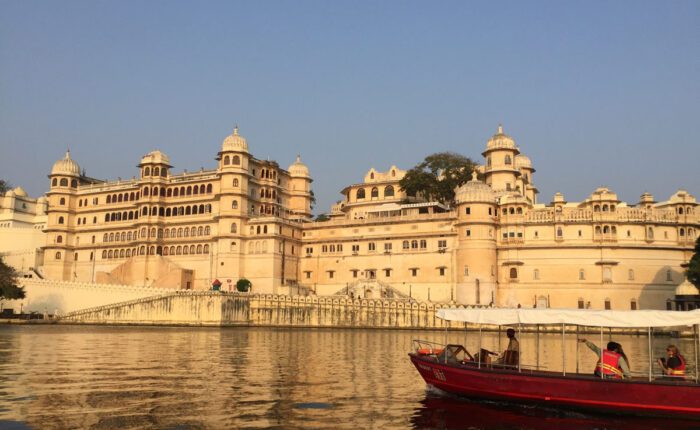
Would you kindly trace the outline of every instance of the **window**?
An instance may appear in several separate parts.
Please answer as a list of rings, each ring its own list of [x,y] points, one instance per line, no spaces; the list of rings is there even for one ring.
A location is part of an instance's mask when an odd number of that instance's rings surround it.
[[[631,269],[629,269],[628,274],[628,280],[634,280],[634,271]]]
[[[509,165],[510,163],[511,165],[511,157],[510,155],[506,155],[505,158],[505,164]]]
[[[58,220],[58,224],[62,224],[64,223],[64,219],[63,217],[59,217]]]
[[[633,310],[637,310],[637,304],[636,300],[632,299],[630,303],[630,309]]]
[[[584,309],[584,300],[581,298],[579,298],[578,301],[578,309]]]
[[[61,205],[65,205],[65,198],[61,197],[59,203]]]
[[[53,178],[52,182],[52,186],[56,186],[57,184],[57,179],[55,178]]]
[[[606,298],[604,304],[605,310],[610,310],[611,308],[611,302],[609,298]]]
[[[533,274],[533,278],[534,280],[538,280],[540,279],[539,275],[539,271],[538,269],[534,269]]]
[[[557,227],[557,237],[562,237],[563,235],[563,231],[561,227]]]
[[[325,253],[329,252],[328,251],[328,246],[326,245],[322,245],[322,251],[320,252]]]
[[[416,277],[417,275],[418,269],[416,268],[411,268],[410,271],[411,271],[411,275],[412,277]]]
[[[649,239],[653,239],[654,235],[653,229],[654,228],[650,227],[648,229],[648,237]]]
[[[511,279],[517,279],[518,275],[517,270],[517,268],[512,267],[514,268],[510,268],[509,275]]]
[[[425,240],[421,240],[420,243],[420,248],[423,249],[427,248],[427,241]]]
[[[386,243],[384,243],[384,251],[386,252],[390,252],[392,249],[392,243],[388,242]]]
[[[672,274],[670,269],[668,269],[666,273],[666,281],[672,281]]]
[[[371,198],[378,198],[379,196],[378,188],[377,187],[373,187],[371,191]]]
[[[60,234],[58,237],[57,235],[56,242],[58,243],[62,243],[62,237]]]
[[[358,276],[358,270],[351,270],[353,278],[357,278]]]
[[[238,178],[234,178],[233,181],[233,187],[237,187],[239,186],[239,182]]]
[[[61,178],[60,181],[60,186],[67,186],[68,184],[68,182],[66,178]]]
[[[443,267],[440,267],[439,270],[439,276],[445,276],[445,271],[446,271],[445,269],[447,268]]]
[[[334,277],[334,271],[328,271],[328,277],[329,279],[333,279]]]
[[[393,186],[390,185],[386,187],[385,186],[384,193],[385,198],[392,197],[394,196],[394,190]]]
[[[466,229],[465,233],[466,237],[470,237],[471,236],[471,232],[470,229]]]
[[[365,199],[365,190],[361,188],[357,190],[356,198],[357,200],[364,199]]]
[[[309,255],[313,254],[313,247],[308,247],[306,249],[305,247],[305,252],[308,256]]]
[[[352,252],[354,253],[358,253],[359,251],[360,246],[358,244],[354,244],[353,246],[352,244]]]
[[[418,241],[416,240],[412,240],[411,243],[411,249],[417,249],[418,247]]]
[[[232,164],[235,165],[240,165],[240,157],[238,155],[234,155],[232,159]]]
[[[466,207],[465,209],[465,213],[466,215],[470,215],[470,207]]]
[[[469,271],[468,266],[464,266],[464,276],[469,276]]]
[[[385,273],[385,277],[390,277],[391,275],[391,270],[393,269],[384,269]]]
[[[441,249],[446,249],[447,247],[447,241],[445,240],[438,240],[438,248]]]
[[[311,273],[313,272],[309,271],[305,271],[304,274],[305,272],[305,277],[306,279],[310,279],[311,277]]]
[[[375,251],[376,249],[376,244],[374,242],[370,242],[368,245],[368,250],[371,251]]]
[[[228,155],[224,157],[223,164],[225,165],[229,165],[230,163],[230,158]]]
[[[405,240],[402,243],[402,249],[407,250],[405,249],[409,249],[409,241]]]
[[[579,280],[585,280],[585,273],[583,269],[580,269],[579,272]]]
[[[61,258],[61,252],[56,252],[55,257],[56,260],[60,260]]]
[[[232,223],[231,226],[231,233],[237,233],[237,225],[236,223]]]

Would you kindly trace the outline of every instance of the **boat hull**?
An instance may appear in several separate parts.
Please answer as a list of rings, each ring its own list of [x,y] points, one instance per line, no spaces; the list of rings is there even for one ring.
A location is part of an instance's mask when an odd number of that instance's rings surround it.
[[[700,419],[700,386],[694,384],[674,383],[652,383],[641,381],[602,380],[598,378],[578,375],[569,377],[551,372],[519,372],[515,370],[480,368],[469,365],[455,365],[440,363],[433,358],[409,354],[411,360],[420,374],[427,383],[449,393],[470,397],[579,408],[604,412],[641,414],[682,417]]]

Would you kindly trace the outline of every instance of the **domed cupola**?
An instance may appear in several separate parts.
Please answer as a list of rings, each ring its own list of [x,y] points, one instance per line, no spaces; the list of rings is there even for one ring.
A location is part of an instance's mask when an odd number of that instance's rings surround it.
[[[234,133],[225,138],[222,144],[222,148],[221,152],[234,151],[239,152],[243,152],[248,153],[248,145],[246,139],[238,134],[238,128],[236,125],[234,128]]]
[[[66,157],[56,162],[52,168],[51,175],[60,175],[80,177],[80,167],[77,162],[76,162],[70,158],[70,151],[66,151]]]
[[[530,158],[522,154],[519,154],[515,156],[515,167],[518,169],[526,168],[527,169],[532,169],[532,164]]]
[[[168,169],[173,167],[168,163],[170,162],[169,157],[159,150],[154,150],[142,157],[141,162],[137,165],[141,170],[142,178],[149,177],[163,178],[167,177]]]
[[[310,178],[310,175],[308,167],[300,161],[300,156],[298,154],[296,162],[291,165],[288,169],[288,171],[291,177],[297,177]]]
[[[170,161],[168,156],[163,153],[159,150],[155,150],[142,157],[141,164],[162,164],[169,165]]]
[[[457,204],[464,203],[480,202],[489,203],[496,203],[496,195],[490,186],[483,182],[477,179],[477,173],[475,170],[472,174],[472,179],[458,189],[455,195],[455,201]]]
[[[487,152],[492,150],[501,149],[516,149],[514,141],[511,137],[504,133],[501,124],[499,124],[498,133],[495,134],[488,140],[486,148]]]

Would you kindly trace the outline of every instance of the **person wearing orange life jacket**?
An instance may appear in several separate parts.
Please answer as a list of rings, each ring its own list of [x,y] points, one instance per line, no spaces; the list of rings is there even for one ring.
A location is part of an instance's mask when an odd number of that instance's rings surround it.
[[[623,351],[621,345],[615,342],[608,342],[606,349],[602,351],[594,344],[584,339],[579,340],[584,343],[600,357],[596,365],[594,375],[600,377],[602,368],[603,377],[607,378],[616,379],[631,378],[628,361],[626,356]]]
[[[684,379],[685,375],[685,360],[680,354],[677,347],[674,345],[669,345],[666,350],[669,357],[667,361],[660,357],[657,361],[660,366],[668,377],[674,379]]]

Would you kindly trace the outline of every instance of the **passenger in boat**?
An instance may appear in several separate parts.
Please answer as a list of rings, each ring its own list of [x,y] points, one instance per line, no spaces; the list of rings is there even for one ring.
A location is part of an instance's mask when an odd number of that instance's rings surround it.
[[[519,362],[519,343],[515,336],[515,329],[509,328],[506,333],[509,340],[508,345],[506,349],[498,359],[498,363],[508,366],[517,366]]]
[[[602,360],[600,349],[594,344],[584,339],[580,339],[580,342],[584,343],[599,356],[594,373],[594,375],[600,377],[601,367],[605,378],[618,379],[631,378],[628,360],[620,344],[613,342],[608,342],[606,349],[602,351]]]
[[[659,358],[657,362],[669,379],[684,379],[685,375],[685,360],[680,354],[677,347],[674,345],[669,345],[666,350],[669,357],[666,361],[664,358]]]

